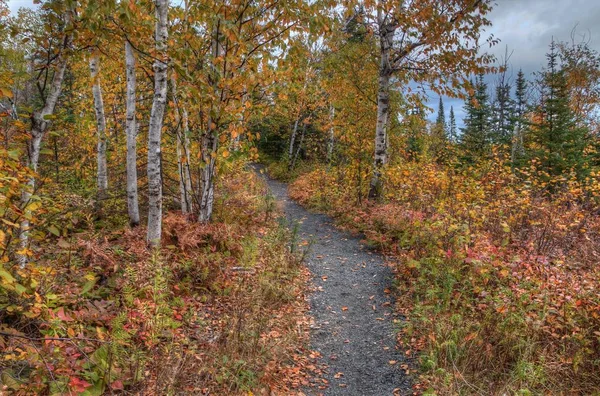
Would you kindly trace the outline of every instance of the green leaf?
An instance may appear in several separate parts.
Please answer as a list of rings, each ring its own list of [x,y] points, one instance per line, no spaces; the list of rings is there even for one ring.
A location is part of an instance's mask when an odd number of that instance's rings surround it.
[[[18,283],[17,283],[13,286],[15,287],[15,291],[20,295],[24,294],[27,290],[24,286]]]
[[[52,225],[48,227],[48,231],[56,236],[60,236],[60,231],[56,226]]]
[[[7,283],[11,284],[15,282],[15,279],[10,273],[3,269],[0,269],[0,277],[4,279]]]
[[[82,295],[87,293],[93,288],[96,283],[96,279],[92,279],[94,280],[88,280],[83,286],[81,292]]]

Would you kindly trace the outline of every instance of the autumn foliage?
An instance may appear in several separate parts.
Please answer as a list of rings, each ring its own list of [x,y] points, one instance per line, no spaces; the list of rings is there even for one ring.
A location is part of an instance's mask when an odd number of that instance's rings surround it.
[[[408,348],[416,348],[421,354],[419,358],[425,370],[424,380],[442,393],[471,392],[464,387],[474,386],[483,393],[495,394],[503,390],[541,392],[545,389],[588,394],[599,385],[597,356],[600,351],[600,275],[597,264],[600,253],[600,220],[595,202],[598,185],[594,183],[586,188],[572,179],[569,190],[550,199],[538,186],[523,184],[501,160],[494,160],[480,167],[477,171],[448,169],[435,164],[407,163],[391,166],[386,173],[387,195],[385,204],[355,206],[353,194],[332,170],[317,169],[300,177],[290,187],[290,195],[304,204],[333,214],[341,224],[365,234],[367,241],[397,258],[400,287],[399,309],[408,317],[401,338]],[[589,194],[595,197],[592,201],[582,199]],[[465,381],[451,381],[458,377]]]
[[[297,297],[302,294],[305,276],[296,257],[289,253],[287,231],[275,221],[274,206],[263,198],[265,186],[252,175],[238,169],[221,187],[228,195],[219,196],[215,222],[210,224],[190,223],[182,213],[172,212],[165,217],[163,249],[154,252],[147,249],[144,228],[96,232],[90,223],[80,222],[72,238],[49,236],[41,248],[44,259],[15,272],[0,270],[1,294],[0,356],[3,362],[2,381],[4,390],[17,394],[79,394],[98,395],[104,392],[136,391],[162,394],[168,392],[234,394],[253,389],[271,389],[285,393],[291,387],[298,387],[303,380],[297,360],[305,339],[303,320],[304,302]]]

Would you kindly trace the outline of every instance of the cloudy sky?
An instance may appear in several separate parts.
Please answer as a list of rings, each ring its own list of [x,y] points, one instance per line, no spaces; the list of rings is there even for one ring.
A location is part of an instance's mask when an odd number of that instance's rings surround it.
[[[509,75],[515,76],[517,72],[521,67],[527,76],[540,69],[545,63],[545,54],[553,37],[558,41],[569,41],[574,28],[576,40],[580,40],[584,34],[593,48],[600,52],[600,0],[497,0],[497,4],[489,17],[492,22],[493,26],[488,29],[488,33],[501,40],[499,45],[487,50],[502,60],[506,50],[511,54]],[[453,105],[459,124],[463,118],[462,101],[454,99],[444,98],[446,116]],[[8,0],[9,5],[14,12],[21,6],[33,6],[33,0]],[[436,111],[439,98],[431,97],[430,106]],[[488,81],[493,83],[494,77],[489,75]],[[430,118],[435,119],[435,111]]]
[[[511,54],[509,62],[510,68],[508,72],[514,79],[520,67],[529,78],[533,72],[540,70],[545,64],[546,60],[545,55],[553,36],[556,41],[571,41],[571,32],[575,29],[575,40],[581,40],[584,34],[591,47],[600,52],[600,0],[497,0],[497,4],[489,17],[493,25],[488,29],[488,33],[501,40],[499,44],[487,50],[499,59],[504,59],[506,49]],[[457,120],[460,124],[464,114],[462,101],[454,99],[444,98],[445,112],[448,117],[449,107],[453,106]],[[431,98],[430,106],[437,111],[438,98]],[[489,84],[496,80],[493,76],[488,76]],[[435,112],[430,118],[435,119]]]

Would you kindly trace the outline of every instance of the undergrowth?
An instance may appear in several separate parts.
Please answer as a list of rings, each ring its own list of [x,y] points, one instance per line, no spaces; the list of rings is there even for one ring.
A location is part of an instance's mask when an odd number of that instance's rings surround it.
[[[351,169],[328,169],[319,167],[299,177],[289,188],[290,196],[312,209],[328,212],[343,226],[366,234],[367,242],[398,258],[399,311],[407,318],[399,338],[408,354],[419,356],[422,375],[417,391],[432,394],[526,395],[535,394],[597,394],[600,386],[600,274],[597,264],[600,256],[600,218],[593,201],[580,199],[585,194],[595,194],[597,183],[585,186],[573,181],[563,193],[548,197],[539,186],[521,182],[500,162],[492,162],[478,171],[443,168],[432,164],[407,162],[390,166],[386,174],[386,196],[384,202],[359,204]]]
[[[278,222],[274,201],[265,194],[266,188],[251,172],[236,169],[221,178],[214,221],[208,224],[191,223],[179,212],[169,212],[164,219],[162,249],[151,252],[146,248],[145,231],[142,227],[131,230],[116,225],[125,223],[113,218],[113,231],[97,232],[92,221],[67,237],[49,238],[40,248],[41,258],[23,269],[8,268],[0,272],[6,285],[0,293],[0,361],[2,390],[12,394],[73,394],[94,395],[119,392],[147,394],[248,394],[252,392],[276,392],[284,394],[301,385],[303,379],[301,367],[306,328],[303,293],[306,276],[298,255],[290,253],[290,232]]]

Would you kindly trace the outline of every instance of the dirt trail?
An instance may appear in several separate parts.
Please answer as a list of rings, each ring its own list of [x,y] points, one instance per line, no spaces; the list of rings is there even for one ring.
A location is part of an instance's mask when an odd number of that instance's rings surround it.
[[[385,265],[384,258],[361,244],[359,239],[334,227],[329,217],[308,212],[288,197],[286,184],[265,177],[272,193],[281,204],[290,224],[298,223],[298,240],[311,243],[306,263],[313,276],[312,280],[314,291],[310,297],[311,314],[314,319],[314,327],[311,332],[311,349],[320,353],[320,362],[328,367],[323,377],[330,385],[325,389],[312,388],[304,391],[311,395],[392,395],[396,388],[396,394],[410,394],[409,380],[400,367],[404,362],[403,354],[396,348],[394,325],[393,299],[388,289],[392,285],[393,277],[391,269]]]

